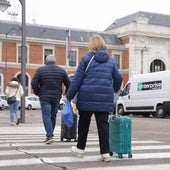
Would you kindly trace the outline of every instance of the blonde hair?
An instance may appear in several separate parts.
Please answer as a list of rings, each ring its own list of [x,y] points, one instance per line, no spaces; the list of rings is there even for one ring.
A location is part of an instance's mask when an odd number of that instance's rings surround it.
[[[102,37],[98,35],[95,35],[90,38],[88,46],[90,52],[91,51],[95,51],[100,48],[106,49],[106,45],[105,42]]]

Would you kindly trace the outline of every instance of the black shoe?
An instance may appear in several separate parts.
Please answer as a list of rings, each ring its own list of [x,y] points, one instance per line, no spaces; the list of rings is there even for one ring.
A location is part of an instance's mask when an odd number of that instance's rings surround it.
[[[17,119],[16,125],[19,125],[20,121],[20,119]]]
[[[53,140],[54,142],[53,137],[47,137],[45,141],[43,141],[47,144],[49,144],[53,142]]]

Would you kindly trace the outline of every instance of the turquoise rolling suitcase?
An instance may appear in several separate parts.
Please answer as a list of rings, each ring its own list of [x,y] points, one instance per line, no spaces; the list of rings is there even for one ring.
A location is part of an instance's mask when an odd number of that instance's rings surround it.
[[[109,137],[110,151],[110,155],[113,155],[113,152],[115,152],[117,153],[119,158],[122,158],[123,156],[123,154],[128,154],[128,158],[132,158],[131,147],[131,130],[132,128],[131,123],[131,119],[127,116],[123,116],[119,115],[115,114],[117,115],[112,115],[109,119]]]

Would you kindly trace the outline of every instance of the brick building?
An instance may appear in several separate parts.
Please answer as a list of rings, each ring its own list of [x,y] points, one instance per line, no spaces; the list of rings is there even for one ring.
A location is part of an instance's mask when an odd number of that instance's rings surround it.
[[[107,45],[107,51],[115,60],[123,76],[123,83],[125,84],[131,75],[137,74],[170,69],[170,16],[161,14],[152,13],[139,11],[140,12],[135,13],[119,19],[114,22],[103,32],[75,29],[71,29],[71,54],[68,62],[68,66],[66,66],[66,33],[68,28],[55,27],[42,25],[28,24],[26,26],[26,44],[27,48],[26,69],[26,95],[30,95],[32,93],[30,83],[33,75],[36,69],[44,64],[45,58],[48,54],[54,54],[56,57],[57,64],[68,70],[68,74],[74,73],[82,56],[88,52],[87,44],[90,37],[95,34],[101,34]],[[14,76],[17,76],[20,80],[21,72],[21,30],[20,23],[13,23],[5,21],[0,21],[0,93],[3,93],[7,82]]]
[[[33,75],[36,69],[41,66],[45,64],[45,57],[49,54],[54,54],[56,57],[57,64],[68,70],[68,74],[74,73],[82,56],[88,52],[87,45],[90,37],[95,34],[99,34],[103,37],[106,42],[108,51],[111,56],[118,55],[122,55],[124,47],[121,42],[119,38],[114,33],[88,31],[86,30],[77,30],[79,29],[70,30],[71,34],[71,53],[68,64],[68,67],[66,68],[66,34],[67,28],[62,28],[49,26],[26,24],[26,44],[27,48],[26,67],[26,95],[30,95],[32,93],[30,83]],[[20,80],[21,72],[21,28],[19,23],[15,23],[0,21],[0,62],[1,74],[0,72],[1,93],[3,93],[7,82],[14,76],[18,77]]]

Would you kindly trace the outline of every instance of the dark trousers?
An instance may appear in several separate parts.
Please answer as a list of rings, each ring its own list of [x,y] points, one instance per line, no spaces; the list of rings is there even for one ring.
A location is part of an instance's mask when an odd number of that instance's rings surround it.
[[[91,112],[79,111],[79,115],[78,130],[78,139],[77,148],[84,150],[86,146],[87,137],[91,120],[91,117],[93,114],[94,113],[96,121],[98,131],[99,139],[100,153],[103,154],[108,153],[110,152],[109,147],[109,130],[108,117],[109,113],[107,112]]]

